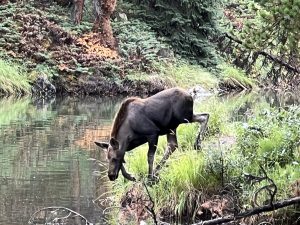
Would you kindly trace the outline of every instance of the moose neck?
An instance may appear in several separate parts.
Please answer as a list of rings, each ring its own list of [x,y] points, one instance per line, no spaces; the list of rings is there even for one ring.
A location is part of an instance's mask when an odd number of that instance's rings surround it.
[[[115,136],[111,136],[114,137],[119,143],[119,151],[124,152],[126,152],[129,142],[129,137],[128,132],[125,131],[129,130],[124,128],[126,127],[122,126],[121,126],[119,130],[117,131],[119,132],[116,132]]]

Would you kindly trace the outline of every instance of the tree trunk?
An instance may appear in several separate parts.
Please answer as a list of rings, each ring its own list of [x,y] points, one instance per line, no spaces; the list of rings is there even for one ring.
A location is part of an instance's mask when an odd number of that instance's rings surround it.
[[[99,30],[100,25],[101,13],[102,15],[101,2],[103,0],[93,0],[93,4],[94,14],[95,18],[93,26],[93,31],[96,32]]]
[[[104,42],[107,46],[112,48],[115,47],[115,40],[113,36],[113,33],[110,21],[110,18],[115,9],[116,4],[116,0],[94,0],[94,4],[95,18],[93,29],[96,33],[100,27],[100,30],[103,36],[102,37]]]
[[[0,0],[0,5],[3,5],[7,3],[9,1],[7,0]]]
[[[83,10],[84,4],[84,0],[74,0],[73,16],[73,20],[75,24],[80,24],[81,20],[82,20]]]

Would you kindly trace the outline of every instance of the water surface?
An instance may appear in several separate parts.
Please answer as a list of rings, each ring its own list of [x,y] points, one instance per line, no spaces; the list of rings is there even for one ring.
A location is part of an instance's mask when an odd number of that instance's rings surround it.
[[[44,207],[55,206],[63,206],[77,211],[94,223],[103,221],[101,208],[93,204],[93,200],[106,190],[105,180],[99,178],[98,173],[106,169],[100,166],[97,160],[101,160],[103,155],[92,142],[96,139],[107,139],[111,122],[119,101],[112,99],[91,98],[79,99],[69,98],[46,101],[35,101],[28,98],[20,99],[8,99],[0,99],[0,225],[18,225],[27,224],[30,217],[34,212]]]

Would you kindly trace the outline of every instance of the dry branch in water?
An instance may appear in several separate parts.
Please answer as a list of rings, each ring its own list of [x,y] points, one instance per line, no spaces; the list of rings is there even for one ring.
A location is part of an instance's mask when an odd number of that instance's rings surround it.
[[[65,207],[46,207],[39,210],[32,214],[28,222],[28,224],[59,224],[56,222],[67,224],[63,222],[69,219],[74,219],[78,221],[78,219],[82,221],[85,225],[89,225],[93,223],[91,223],[82,215],[75,211]],[[66,213],[64,214],[66,215],[61,215],[60,216],[59,211]],[[42,223],[38,223],[35,221],[40,221],[43,220],[45,221]],[[37,216],[40,212],[42,217]],[[45,212],[50,211],[49,215]],[[46,216],[44,215],[48,215],[48,217]]]

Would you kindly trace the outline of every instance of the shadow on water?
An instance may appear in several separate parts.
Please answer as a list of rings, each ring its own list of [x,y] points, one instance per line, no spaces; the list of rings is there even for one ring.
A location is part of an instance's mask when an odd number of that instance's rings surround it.
[[[40,208],[52,206],[63,206],[79,212],[92,222],[102,222],[102,211],[98,206],[94,205],[92,200],[102,193],[106,191],[105,181],[101,180],[99,176],[95,176],[94,171],[102,171],[106,169],[100,166],[97,160],[102,160],[104,156],[92,142],[97,139],[106,139],[109,134],[110,125],[120,100],[116,99],[87,98],[81,99],[68,97],[63,99],[58,98],[46,101],[24,98],[20,99],[6,98],[0,100],[0,225],[27,224],[31,215]]]

